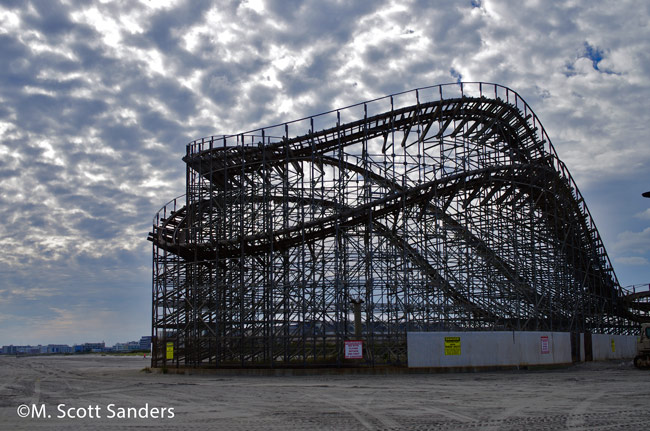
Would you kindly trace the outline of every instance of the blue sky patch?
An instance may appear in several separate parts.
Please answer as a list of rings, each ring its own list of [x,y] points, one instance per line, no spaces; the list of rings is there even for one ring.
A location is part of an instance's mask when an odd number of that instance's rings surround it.
[[[595,70],[600,70],[598,64],[604,57],[604,51],[598,47],[592,46],[587,42],[584,42],[584,46],[585,50],[582,57],[588,58],[592,61],[592,65]]]

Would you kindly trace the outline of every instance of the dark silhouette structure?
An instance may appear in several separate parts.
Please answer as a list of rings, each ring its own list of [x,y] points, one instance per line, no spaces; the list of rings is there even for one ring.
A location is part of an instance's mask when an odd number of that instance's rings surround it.
[[[263,367],[344,366],[343,341],[355,338],[355,301],[359,301],[364,358],[353,365],[406,364],[406,331],[469,330],[547,330],[581,332],[631,333],[635,323],[586,203],[536,115],[516,92],[496,84],[460,83],[424,88],[241,134],[211,137],[191,142],[183,159],[187,166],[186,196],[170,202],[156,215],[149,239],[153,242],[153,365]],[[165,359],[168,342],[174,348],[173,359]]]

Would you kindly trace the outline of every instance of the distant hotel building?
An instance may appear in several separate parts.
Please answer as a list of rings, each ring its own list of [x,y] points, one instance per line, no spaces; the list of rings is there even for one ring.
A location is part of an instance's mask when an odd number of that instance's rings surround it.
[[[26,346],[16,346],[12,345],[4,346],[3,345],[1,353],[4,354],[43,354],[68,353],[72,353],[72,348],[68,345],[50,344],[46,346],[41,345],[33,346],[28,345]]]
[[[131,341],[124,343],[117,343],[112,347],[107,348],[104,342],[98,343],[85,343],[71,346],[63,344],[49,344],[46,346],[40,344],[36,346],[26,345],[21,346],[9,345],[2,346],[0,354],[10,355],[27,354],[31,355],[38,354],[58,354],[81,353],[92,353],[116,351],[118,352],[144,350],[151,351],[151,336],[144,336],[138,341]]]
[[[151,350],[151,343],[152,339],[151,336],[142,336],[139,342],[139,349],[142,350]]]

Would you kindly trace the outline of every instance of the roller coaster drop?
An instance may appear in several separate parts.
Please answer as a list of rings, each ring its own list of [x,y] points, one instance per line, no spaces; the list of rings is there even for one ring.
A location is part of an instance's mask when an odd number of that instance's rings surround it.
[[[364,343],[364,360],[353,365],[406,364],[406,331],[479,330],[547,330],[580,332],[631,333],[635,324],[600,237],[586,205],[564,163],[560,161],[539,119],[515,91],[495,84],[465,83],[434,86],[402,93],[291,122],[236,135],[216,136],[191,142],[183,159],[187,166],[186,196],[170,202],[156,215],[150,239],[153,243],[153,366],[273,367],[344,366],[343,341],[355,338],[353,302],[361,302],[361,338]],[[174,348],[173,359],[165,356],[168,343]]]

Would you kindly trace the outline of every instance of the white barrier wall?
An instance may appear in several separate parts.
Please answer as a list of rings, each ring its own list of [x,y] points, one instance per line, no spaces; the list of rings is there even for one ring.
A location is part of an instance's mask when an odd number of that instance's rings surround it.
[[[473,367],[496,366],[517,366],[555,364],[565,364],[572,363],[570,334],[558,332],[533,332],[497,331],[493,332],[407,332],[408,367]]]
[[[604,334],[591,334],[592,346],[592,353],[594,361],[614,359],[628,359],[632,358],[636,355],[637,343],[637,336],[616,335]]]

